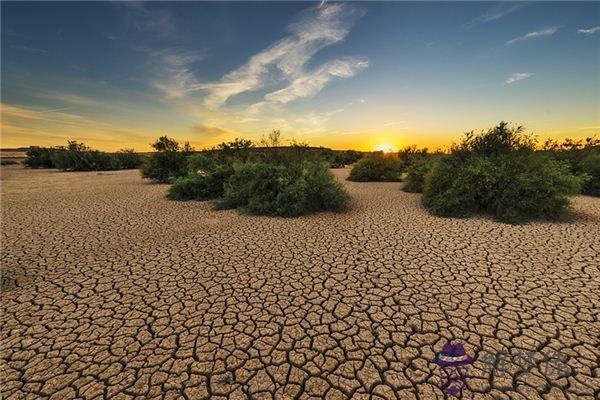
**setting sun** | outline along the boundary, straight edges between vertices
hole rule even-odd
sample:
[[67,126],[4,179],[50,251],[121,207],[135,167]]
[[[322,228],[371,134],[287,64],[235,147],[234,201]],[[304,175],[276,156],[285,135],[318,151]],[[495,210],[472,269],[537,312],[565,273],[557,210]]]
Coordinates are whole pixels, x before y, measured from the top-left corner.
[[381,144],[376,146],[375,146],[374,150],[377,151],[382,151],[386,153],[390,153],[398,151],[397,150],[396,146],[389,144]]

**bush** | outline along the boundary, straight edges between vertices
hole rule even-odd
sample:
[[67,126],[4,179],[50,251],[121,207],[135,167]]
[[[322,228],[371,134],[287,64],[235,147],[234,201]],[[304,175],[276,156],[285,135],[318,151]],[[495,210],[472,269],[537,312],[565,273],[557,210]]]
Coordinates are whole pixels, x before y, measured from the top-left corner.
[[182,148],[178,142],[165,136],[161,136],[152,146],[156,151],[147,157],[144,161],[140,170],[142,177],[161,183],[166,183],[173,179],[188,175],[188,158],[192,153],[193,150],[188,142]]
[[305,162],[301,167],[258,163],[237,164],[233,175],[225,185],[224,197],[217,202],[217,208],[223,209],[230,208],[236,208],[242,212],[252,214],[291,217],[319,211],[329,211],[340,212],[346,209],[349,198],[341,183],[336,180],[325,162]]
[[333,155],[329,159],[330,164],[332,168],[344,168],[348,165],[353,164],[359,160],[363,157],[363,153],[353,150],[347,150],[345,151],[332,151]]
[[123,149],[113,155],[116,161],[122,169],[135,169],[139,168],[142,164],[143,160],[142,156],[134,151],[134,149]]
[[570,203],[567,196],[578,193],[586,180],[585,175],[574,175],[569,169],[568,165],[541,154],[534,154],[534,141],[522,132],[522,127],[511,128],[504,122],[488,131],[476,136],[468,134],[461,144],[453,147],[452,152],[449,156],[437,158],[425,175],[423,191],[423,204],[434,214],[443,216],[464,217],[479,213],[491,214],[503,222],[520,223],[536,218],[555,219],[562,217],[568,211]]
[[66,148],[55,151],[51,158],[53,164],[57,168],[63,171],[89,171],[112,170],[119,169],[120,165],[114,157],[107,153],[91,149],[83,144],[75,141],[69,141]]
[[224,185],[233,173],[233,168],[229,165],[224,164],[212,166],[209,170],[196,172],[191,170],[187,176],[177,178],[172,181],[172,185],[169,189],[166,197],[171,200],[197,200],[201,201],[214,199],[222,197],[224,193]]
[[360,182],[375,181],[400,181],[401,167],[397,157],[379,152],[363,158],[355,164],[350,173],[348,180]]
[[566,139],[560,144],[553,140],[547,140],[542,147],[542,151],[555,159],[567,162],[573,173],[582,175],[589,178],[583,188],[582,193],[587,195],[600,196],[600,141],[592,137],[587,137],[585,141],[581,140],[577,141],[570,139]]
[[403,189],[404,191],[412,193],[422,193],[426,174],[430,171],[435,161],[438,157],[422,157],[413,161],[408,168],[407,172],[406,183]]
[[414,145],[411,146],[408,146],[398,151],[398,156],[400,168],[401,172],[406,172],[415,164],[429,157],[428,148],[419,149]]
[[581,172],[587,175],[588,179],[583,188],[582,193],[593,196],[600,196],[600,152],[594,152],[587,155],[581,160],[580,165]]
[[15,165],[19,164],[19,162],[15,160],[11,160],[10,159],[6,160],[0,160],[0,165]]
[[31,146],[26,152],[26,158],[23,162],[24,165],[31,168],[55,168],[52,158],[56,152],[64,150],[64,148]]

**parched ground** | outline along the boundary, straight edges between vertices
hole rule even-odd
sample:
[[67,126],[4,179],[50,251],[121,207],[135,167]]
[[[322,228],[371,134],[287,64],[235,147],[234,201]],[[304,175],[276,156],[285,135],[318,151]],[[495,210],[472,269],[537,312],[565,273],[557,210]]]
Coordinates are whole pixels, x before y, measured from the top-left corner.
[[[420,206],[419,195],[403,193],[397,183],[346,183],[352,198],[351,210],[343,214],[326,213],[294,219],[242,216],[233,211],[215,212],[204,202],[170,202],[163,199],[166,186],[144,183],[136,171],[97,173],[64,173],[8,167],[2,169],[2,192],[1,393],[4,399],[52,398],[185,399],[349,398],[418,399],[443,398],[433,358],[447,340],[460,341],[474,359],[463,398],[492,399],[595,399],[600,395],[600,199],[577,197],[574,202],[577,218],[569,223],[536,223],[513,227],[486,219],[444,219],[431,216]],[[348,171],[336,171],[342,178]]]

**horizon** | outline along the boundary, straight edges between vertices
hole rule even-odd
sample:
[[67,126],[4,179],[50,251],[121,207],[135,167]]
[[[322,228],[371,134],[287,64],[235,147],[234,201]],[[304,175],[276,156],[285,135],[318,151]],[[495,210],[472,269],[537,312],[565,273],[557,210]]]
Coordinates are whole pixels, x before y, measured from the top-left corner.
[[584,139],[600,132],[600,3],[581,2],[378,3],[313,2],[93,3],[2,3],[2,149],[35,146],[58,146],[74,139],[98,150],[115,151],[125,147],[146,153],[157,136],[167,135],[201,150],[241,136],[256,141],[273,129],[280,129],[284,139],[306,142],[311,146],[366,151],[389,148],[395,151],[410,145],[441,150],[458,141],[464,132],[485,130],[504,120],[523,126],[541,140]]

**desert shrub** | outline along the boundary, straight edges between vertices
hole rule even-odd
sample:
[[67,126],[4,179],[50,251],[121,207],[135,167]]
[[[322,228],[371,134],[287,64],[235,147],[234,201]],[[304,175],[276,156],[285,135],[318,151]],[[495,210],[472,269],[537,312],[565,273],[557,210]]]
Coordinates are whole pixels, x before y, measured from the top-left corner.
[[122,149],[116,153],[112,155],[116,161],[122,169],[135,169],[139,168],[142,164],[143,160],[142,156],[140,154],[136,153],[134,149]]
[[188,175],[188,157],[192,154],[193,150],[188,142],[182,147],[176,140],[163,136],[151,145],[156,150],[145,159],[141,167],[140,171],[143,178],[150,179],[156,182],[165,183],[176,178]]
[[600,152],[596,151],[588,154],[581,160],[579,164],[581,172],[587,175],[588,179],[583,188],[582,193],[593,196],[600,196]]
[[532,138],[524,133],[522,127],[512,128],[508,124],[502,123],[488,131],[477,135],[467,134],[462,143],[453,147],[450,156],[437,158],[425,174],[423,189],[423,204],[434,214],[443,216],[464,217],[479,213],[491,214],[503,222],[520,223],[536,218],[553,219],[563,217],[568,210],[570,204],[568,196],[579,192],[586,179],[585,175],[576,175],[571,172],[567,164],[544,155],[534,153],[535,143]]
[[557,219],[565,216],[570,206],[569,195],[574,195],[580,193],[587,179],[584,175],[576,175],[572,174],[567,164],[539,155],[531,156],[507,157],[499,161],[496,175],[494,196],[490,199],[491,211],[502,221],[512,223],[521,223],[533,219]]
[[344,151],[332,151],[332,157],[329,158],[331,168],[344,168],[345,166],[353,164],[359,160],[363,157],[363,153],[358,151],[352,150],[346,150]]
[[542,147],[542,152],[558,160],[568,163],[573,173],[582,175],[588,179],[583,188],[582,193],[594,196],[600,196],[600,141],[592,137],[589,137],[584,140],[578,140],[566,139],[560,144],[553,140],[547,140]]
[[62,148],[52,147],[46,147],[30,146],[26,152],[26,158],[23,162],[24,165],[31,168],[55,168],[52,158],[55,153],[62,150]]
[[219,209],[236,208],[242,212],[252,214],[291,217],[319,211],[330,211],[341,212],[347,207],[348,195],[342,186],[328,169],[328,164],[324,162],[305,162],[300,167],[292,165],[276,165],[260,162],[256,163],[236,164],[234,173],[225,185],[224,196],[216,204]]
[[411,162],[407,170],[406,183],[403,189],[404,191],[412,193],[422,193],[426,174],[431,170],[432,166],[435,162],[441,156],[421,157]]
[[222,197],[224,192],[224,185],[233,173],[233,166],[226,164],[221,164],[217,165],[212,165],[204,170],[190,171],[187,176],[176,178],[173,180],[166,197],[171,200],[210,200]]
[[6,159],[4,160],[0,160],[0,165],[15,165],[19,164],[19,162],[15,160]]
[[91,149],[84,144],[76,141],[69,141],[66,148],[55,151],[51,158],[53,164],[57,168],[63,171],[89,171],[114,170],[120,168],[118,161],[111,155],[107,153]]
[[415,145],[411,145],[404,148],[397,152],[400,168],[402,172],[407,172],[414,164],[418,163],[429,156],[428,149],[426,148],[419,149]]
[[351,170],[348,180],[360,182],[375,181],[400,181],[401,168],[397,157],[379,152],[365,157],[358,161]]

